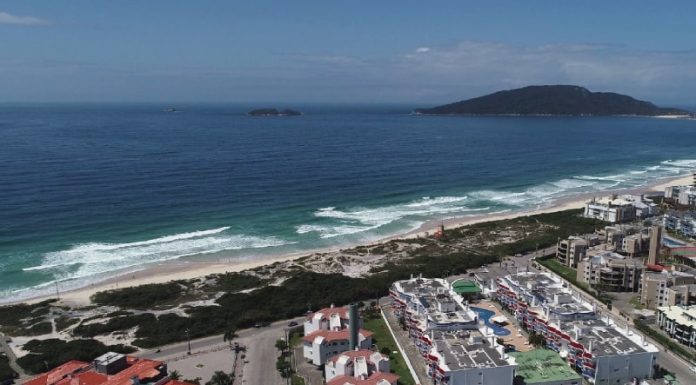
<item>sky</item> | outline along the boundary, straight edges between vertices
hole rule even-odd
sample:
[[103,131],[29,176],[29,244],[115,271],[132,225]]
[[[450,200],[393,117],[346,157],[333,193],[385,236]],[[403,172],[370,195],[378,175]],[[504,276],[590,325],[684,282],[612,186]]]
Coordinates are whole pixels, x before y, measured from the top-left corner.
[[409,103],[429,105],[460,100],[499,90],[535,84],[577,84],[595,91],[615,91],[663,105],[696,105],[696,1],[488,1],[350,1],[256,0],[252,1],[104,0],[0,0],[0,102],[250,102]]

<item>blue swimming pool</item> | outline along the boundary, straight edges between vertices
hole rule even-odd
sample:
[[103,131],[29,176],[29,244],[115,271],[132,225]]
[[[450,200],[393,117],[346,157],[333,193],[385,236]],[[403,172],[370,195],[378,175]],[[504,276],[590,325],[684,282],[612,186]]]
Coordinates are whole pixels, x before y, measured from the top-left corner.
[[669,247],[677,247],[684,246],[687,245],[683,242],[673,239],[674,238],[663,237],[662,242],[663,245]]
[[483,320],[485,323],[485,325],[492,329],[495,335],[500,336],[506,336],[511,334],[511,331],[506,328],[497,325],[491,322],[489,319],[495,315],[493,311],[485,309],[471,306],[470,309],[478,314],[479,319]]

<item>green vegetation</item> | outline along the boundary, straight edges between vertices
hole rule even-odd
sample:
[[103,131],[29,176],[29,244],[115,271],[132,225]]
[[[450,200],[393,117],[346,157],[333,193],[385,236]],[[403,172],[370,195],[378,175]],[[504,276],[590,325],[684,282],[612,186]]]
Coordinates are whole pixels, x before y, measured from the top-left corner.
[[109,319],[109,321],[105,323],[101,322],[86,324],[83,323],[73,329],[73,334],[82,337],[93,337],[97,335],[106,334],[116,331],[121,331],[130,329],[143,323],[152,322],[155,320],[155,315],[148,313],[143,313],[145,314],[120,316]]
[[29,330],[30,335],[38,335],[41,330],[45,330],[45,325],[36,326],[40,323],[45,320],[45,316],[49,313],[51,304],[57,300],[47,300],[34,304],[22,304],[0,307],[0,331],[10,335],[15,335],[24,334],[33,326],[37,327],[33,332]]
[[575,284],[577,284],[577,273],[576,269],[571,268],[562,264],[556,259],[553,257],[548,258],[540,258],[536,261],[548,268],[562,277],[566,280]]
[[24,345],[24,349],[31,353],[17,359],[17,364],[30,373],[40,373],[49,370],[70,360],[80,360],[89,362],[96,357],[110,351],[125,353],[131,353],[136,350],[130,346],[118,345],[112,345],[108,346],[98,341],[82,339],[67,342],[59,339],[48,339],[44,340],[31,340]]
[[391,371],[400,376],[399,383],[403,385],[414,385],[412,377],[405,362],[405,358],[399,353],[393,353],[398,351],[397,345],[387,327],[384,320],[380,317],[367,320],[364,320],[363,325],[364,328],[373,332],[373,343],[381,350],[385,348],[389,349],[390,363]]
[[291,385],[305,385],[305,382],[303,378],[295,374],[294,373],[291,377]]
[[636,319],[634,322],[635,327],[642,332],[652,338],[665,347],[670,351],[674,352],[691,362],[696,360],[696,353],[695,353],[687,347],[670,338],[666,335],[646,324],[641,320]]
[[636,309],[640,310],[644,309],[644,307],[642,303],[640,301],[640,296],[633,296],[629,301],[630,304],[634,306]]
[[80,318],[72,318],[68,316],[62,315],[64,316],[60,316],[55,319],[56,329],[58,331],[63,331],[74,325],[79,322],[80,322]]
[[215,371],[213,375],[210,380],[205,383],[205,385],[229,385],[231,384],[234,377],[234,373],[230,374],[228,374],[223,371]]
[[182,292],[182,285],[178,282],[171,282],[159,284],[149,284],[121,289],[98,292],[91,297],[92,302],[98,305],[107,306],[118,306],[123,308],[144,309],[150,309],[157,306],[166,304],[179,298]]
[[17,377],[17,373],[10,367],[9,363],[9,359],[3,353],[0,357],[0,383],[13,379]]
[[23,334],[27,336],[36,336],[51,333],[53,329],[52,323],[48,321],[43,321],[26,328]]
[[255,288],[263,285],[267,282],[256,276],[235,272],[229,272],[227,273],[209,277],[215,277],[216,283],[206,290],[230,292],[235,292]]
[[466,100],[430,108],[415,110],[424,114],[442,114],[449,115],[453,114],[478,115],[567,115],[571,116],[592,115],[598,116],[635,115],[653,116],[658,115],[691,115],[688,111],[672,108],[661,108],[651,103],[635,99],[627,95],[609,92],[592,92],[585,88],[574,85],[536,85],[516,89],[501,91]]

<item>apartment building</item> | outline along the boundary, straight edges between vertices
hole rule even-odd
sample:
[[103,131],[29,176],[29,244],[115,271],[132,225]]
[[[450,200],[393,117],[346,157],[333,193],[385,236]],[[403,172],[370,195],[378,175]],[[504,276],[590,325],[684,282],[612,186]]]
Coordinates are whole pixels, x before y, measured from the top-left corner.
[[497,344],[494,333],[485,334],[477,330],[460,330],[456,331],[431,331],[432,347],[424,356],[427,367],[427,373],[432,379],[434,385],[512,385],[515,375],[516,366],[514,357],[504,353],[504,346]]
[[579,237],[569,237],[568,239],[560,240],[558,243],[556,257],[559,262],[568,267],[576,268],[578,263],[585,258],[588,247],[590,246],[588,241]]
[[696,186],[670,186],[665,189],[665,197],[673,199],[682,205],[687,205],[691,206],[696,205]]
[[665,229],[678,233],[687,237],[696,238],[696,212],[682,212],[670,211],[663,216],[662,223]]
[[601,250],[594,250],[589,254],[587,259],[579,263],[577,269],[577,280],[585,283],[592,287],[600,287],[602,290],[609,291],[626,292],[624,291],[634,292],[639,291],[642,273],[645,268],[641,259],[629,258],[611,251]]
[[564,358],[572,368],[578,370],[585,379],[592,383],[603,385],[628,383],[634,379],[643,379],[651,377],[658,349],[631,331],[628,326],[622,327],[609,319],[599,319],[595,310],[586,303],[573,296],[569,290],[563,286],[563,282],[550,275],[541,273],[521,273],[501,278],[498,287],[498,298],[502,304],[514,314],[516,319],[529,330],[544,336],[546,347],[559,353],[560,357]]
[[630,221],[636,219],[636,209],[632,201],[613,196],[597,199],[593,199],[585,204],[584,217],[591,218],[613,223],[618,223]]
[[657,325],[671,337],[680,343],[692,348],[696,348],[696,306],[688,306],[684,307],[678,306],[667,306],[657,308]]
[[[647,308],[654,310],[661,307],[683,304],[685,297],[688,305],[689,298],[696,295],[688,286],[696,282],[696,277],[690,274],[682,272],[664,270],[660,272],[654,272],[644,271],[641,281],[640,290],[641,304]],[[680,288],[683,286],[687,286],[686,288]]]

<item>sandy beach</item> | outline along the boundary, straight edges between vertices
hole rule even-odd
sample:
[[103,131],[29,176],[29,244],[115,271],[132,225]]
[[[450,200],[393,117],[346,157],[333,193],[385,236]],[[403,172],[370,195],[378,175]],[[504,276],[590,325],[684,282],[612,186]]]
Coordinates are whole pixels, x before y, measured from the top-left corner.
[[[119,275],[85,287],[59,293],[61,301],[68,305],[88,305],[91,297],[96,292],[140,285],[196,278],[212,274],[241,271],[275,263],[297,259],[310,254],[310,251],[300,253],[252,260],[218,261],[177,261],[148,266],[140,271]],[[425,222],[418,230],[407,233],[386,238],[378,242],[385,242],[393,239],[421,237],[433,232],[441,223],[447,228],[454,228],[483,222],[508,219],[524,216],[581,208],[590,199],[594,196],[604,196],[614,194],[638,194],[663,191],[667,186],[692,184],[693,179],[691,175],[670,179],[664,179],[642,188],[605,191],[581,194],[550,202],[545,206],[496,214],[486,214]],[[55,298],[55,295],[37,297],[25,300],[7,302],[36,302],[49,298]],[[314,250],[319,253],[333,250]]]

